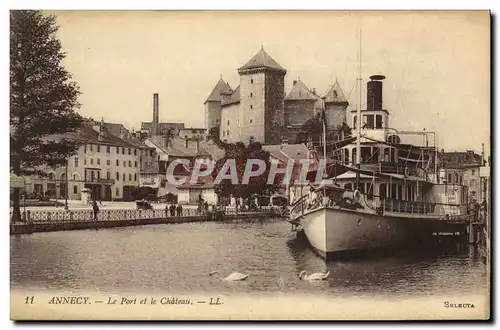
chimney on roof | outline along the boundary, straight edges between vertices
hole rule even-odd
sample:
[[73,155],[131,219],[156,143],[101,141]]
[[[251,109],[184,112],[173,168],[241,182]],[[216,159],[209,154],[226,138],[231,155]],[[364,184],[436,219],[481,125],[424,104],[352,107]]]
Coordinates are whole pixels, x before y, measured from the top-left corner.
[[312,88],[311,91],[313,94],[316,94],[316,89],[314,88]]
[[159,97],[158,93],[154,93],[153,96],[153,114],[152,131],[152,135],[158,135],[159,115]]
[[99,124],[98,140],[100,141],[104,140],[105,134],[105,126],[103,118],[102,118],[100,123]]
[[383,83],[382,82],[386,77],[382,75],[373,75],[369,77],[371,79],[367,84],[367,110],[383,110],[382,91],[382,87]]
[[297,82],[297,80],[293,80],[293,86],[295,86]]

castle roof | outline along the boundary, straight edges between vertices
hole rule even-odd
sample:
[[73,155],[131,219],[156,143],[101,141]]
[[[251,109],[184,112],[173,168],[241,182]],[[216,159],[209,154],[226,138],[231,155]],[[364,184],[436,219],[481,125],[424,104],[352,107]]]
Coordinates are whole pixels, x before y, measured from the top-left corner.
[[222,102],[222,106],[234,104],[240,102],[240,86],[238,86],[232,93],[229,100]]
[[269,68],[280,71],[285,72],[287,71],[275,61],[262,47],[260,51],[249,61],[244,65],[238,69],[238,71],[251,69],[264,68]]
[[285,100],[312,100],[316,101],[319,97],[309,90],[305,84],[299,78],[296,82],[295,80],[292,88],[287,94],[285,98]]
[[230,86],[221,78],[220,79],[210,94],[205,102],[213,101],[220,102],[221,100],[221,93],[224,89],[229,88],[230,90]]
[[325,103],[348,103],[348,102],[337,80],[336,80],[332,87],[331,88],[324,97]]

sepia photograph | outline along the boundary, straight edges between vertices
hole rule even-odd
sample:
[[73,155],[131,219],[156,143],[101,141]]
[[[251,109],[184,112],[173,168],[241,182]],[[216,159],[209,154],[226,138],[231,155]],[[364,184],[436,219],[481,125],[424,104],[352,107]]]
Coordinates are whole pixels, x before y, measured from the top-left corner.
[[486,10],[450,11],[309,11],[37,10],[10,10],[10,158],[10,317],[12,321],[89,320],[397,320],[489,320],[491,316],[491,110],[491,13]]

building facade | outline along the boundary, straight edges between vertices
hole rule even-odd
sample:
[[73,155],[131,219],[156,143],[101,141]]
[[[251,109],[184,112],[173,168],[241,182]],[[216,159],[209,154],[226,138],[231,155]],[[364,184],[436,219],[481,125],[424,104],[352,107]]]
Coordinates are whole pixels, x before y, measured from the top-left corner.
[[155,151],[135,140],[129,135],[130,139],[123,139],[113,134],[106,127],[108,123],[86,120],[77,134],[65,136],[65,138],[75,139],[81,144],[76,154],[68,159],[67,166],[54,169],[47,169],[47,177],[32,176],[26,179],[26,185],[25,190],[28,195],[33,193],[54,198],[65,199],[67,189],[67,198],[76,200],[81,199],[81,191],[85,188],[90,190],[94,199],[101,200],[119,200],[126,199],[130,191],[139,186],[139,179],[141,159],[141,155]]
[[178,136],[184,139],[193,140],[206,140],[207,134],[207,133],[205,128],[183,128],[178,131]]
[[476,153],[472,150],[467,150],[464,152],[441,152],[442,162],[441,167],[445,170],[445,175],[446,183],[450,185],[463,185],[468,187],[468,194],[469,202],[475,199],[478,202],[481,196],[481,191],[480,168],[483,167],[483,161],[482,156]]

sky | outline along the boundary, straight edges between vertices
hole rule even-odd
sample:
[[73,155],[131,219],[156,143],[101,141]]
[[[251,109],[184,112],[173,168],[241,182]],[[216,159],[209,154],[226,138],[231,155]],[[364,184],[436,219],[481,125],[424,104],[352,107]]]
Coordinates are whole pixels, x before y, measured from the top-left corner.
[[[183,122],[189,127],[204,127],[204,102],[221,76],[234,88],[240,83],[237,69],[249,60],[263,47],[287,72],[285,79],[285,92],[290,91],[294,79],[299,77],[309,87],[324,95],[332,83],[337,79],[349,100],[351,110],[356,108],[356,79],[359,74],[358,47],[362,47],[361,76],[365,84],[372,74],[385,74],[383,97],[385,107],[390,113],[390,126],[399,130],[423,130],[437,132],[439,147],[449,151],[471,149],[481,151],[481,142],[487,144],[490,138],[490,25],[488,12],[333,12],[319,11],[297,12],[129,11],[57,11],[48,13],[56,15],[60,28],[58,34],[67,55],[64,65],[81,88],[80,114],[107,121],[122,123],[129,128],[139,128],[142,121],[152,121],[152,93],[160,93],[160,121]],[[366,88],[362,92],[362,105],[366,102]],[[360,26],[363,35],[359,39]]]

